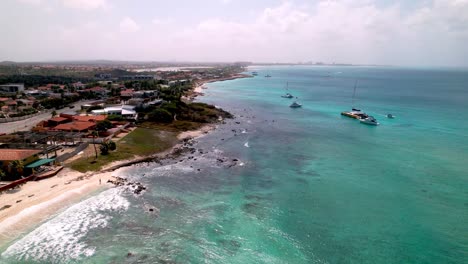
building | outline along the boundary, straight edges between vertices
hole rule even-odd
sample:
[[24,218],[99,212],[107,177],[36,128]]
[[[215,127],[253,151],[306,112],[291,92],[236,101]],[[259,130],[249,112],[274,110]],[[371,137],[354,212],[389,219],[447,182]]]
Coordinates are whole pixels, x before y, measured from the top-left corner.
[[73,121],[73,122],[62,124],[59,125],[53,128],[53,130],[65,131],[72,132],[87,132],[95,129],[96,124],[95,122],[79,121]]
[[121,106],[107,107],[103,109],[93,110],[91,112],[92,114],[97,116],[102,115],[118,115],[123,117],[127,119],[135,119],[137,118],[137,114],[135,110],[135,106],[129,105],[123,105]]
[[72,117],[74,121],[89,122],[98,122],[103,121],[107,119],[107,115],[97,115],[81,116],[77,115]]
[[24,91],[24,84],[3,84],[5,85],[0,85],[0,93],[9,95],[13,95],[17,93],[20,93]]
[[155,78],[155,76],[153,75],[125,75],[118,78],[121,80],[154,80]]
[[48,120],[47,123],[49,127],[53,127],[58,126],[58,125],[67,123],[71,121],[71,119],[65,117],[59,116],[55,117],[54,117]]
[[34,162],[39,159],[39,154],[43,151],[36,149],[0,149],[0,167],[7,175],[7,179],[13,179],[16,174],[23,175],[23,168],[19,168],[16,172],[12,162],[15,161],[20,161],[23,165],[23,166]]

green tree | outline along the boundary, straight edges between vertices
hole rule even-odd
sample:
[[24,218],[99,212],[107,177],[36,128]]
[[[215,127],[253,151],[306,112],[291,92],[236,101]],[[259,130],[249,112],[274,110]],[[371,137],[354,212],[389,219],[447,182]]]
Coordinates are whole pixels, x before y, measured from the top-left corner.
[[102,120],[104,121],[99,121],[96,125],[96,130],[99,131],[105,131],[113,127],[112,123],[108,120]]
[[23,162],[20,160],[15,160],[10,163],[11,170],[12,170],[14,175],[17,176],[19,176],[20,172],[23,170],[24,166]]
[[151,121],[165,123],[170,123],[173,121],[173,117],[171,113],[168,111],[164,109],[156,109],[154,110],[148,114],[148,119]]
[[0,180],[3,180],[1,179],[5,178],[6,175],[4,171],[0,169]]
[[108,147],[110,151],[112,151],[116,150],[117,147],[115,142],[110,140],[110,141],[107,142]]
[[104,142],[100,145],[100,149],[101,155],[108,155],[109,153],[109,147],[107,143],[105,142]]
[[91,133],[93,137],[93,142],[92,142],[94,147],[95,153],[95,158],[96,160],[98,156],[97,151],[96,145],[95,143],[95,139],[98,135],[98,132],[96,131],[92,131],[92,133]]
[[52,118],[56,116],[57,114],[57,113],[54,109],[51,114]]

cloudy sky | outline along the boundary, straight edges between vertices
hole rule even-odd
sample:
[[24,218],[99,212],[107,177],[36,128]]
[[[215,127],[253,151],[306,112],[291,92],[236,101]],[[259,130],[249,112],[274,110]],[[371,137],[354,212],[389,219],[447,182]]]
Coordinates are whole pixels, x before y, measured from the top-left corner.
[[0,0],[0,7],[0,60],[27,61],[108,59],[116,60],[175,61],[241,61],[276,62],[320,61],[365,64],[381,64],[417,66],[468,66],[468,0],[286,0],[178,0],[174,1],[150,0]]

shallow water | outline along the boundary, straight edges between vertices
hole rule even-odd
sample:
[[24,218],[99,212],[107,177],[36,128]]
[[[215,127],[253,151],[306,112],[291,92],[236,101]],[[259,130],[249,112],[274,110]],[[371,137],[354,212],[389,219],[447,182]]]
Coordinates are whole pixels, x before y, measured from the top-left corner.
[[[205,96],[198,99],[223,107],[236,115],[236,119],[228,121],[214,132],[198,140],[195,154],[189,154],[174,162],[167,161],[163,164],[144,164],[122,170],[121,175],[143,183],[149,189],[138,197],[123,189],[112,189],[72,207],[6,248],[1,256],[2,263],[187,263],[463,263],[468,257],[468,189],[467,179],[468,159],[468,122],[463,114],[468,104],[468,72],[459,70],[361,67],[257,67],[258,77],[210,84]],[[382,125],[376,127],[366,126],[353,119],[340,116],[340,112],[351,108],[353,87],[357,79],[355,106],[376,117]],[[299,109],[289,109],[290,99],[281,98],[287,81],[290,90],[304,106]],[[384,118],[387,113],[395,114],[395,119]],[[273,78],[263,78],[268,73]]]

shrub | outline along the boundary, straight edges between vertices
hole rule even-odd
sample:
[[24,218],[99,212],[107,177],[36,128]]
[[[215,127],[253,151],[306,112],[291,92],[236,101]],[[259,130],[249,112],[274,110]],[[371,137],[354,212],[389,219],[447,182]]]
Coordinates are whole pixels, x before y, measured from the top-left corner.
[[154,110],[148,114],[148,119],[151,121],[165,123],[170,123],[173,121],[173,117],[171,113],[168,111],[164,109],[156,109]]
[[116,143],[113,141],[108,141],[107,143],[109,150],[113,151],[116,150]]
[[102,143],[100,146],[100,149],[101,155],[108,155],[109,153],[109,148],[107,144],[106,143]]

